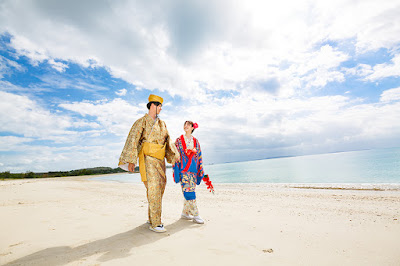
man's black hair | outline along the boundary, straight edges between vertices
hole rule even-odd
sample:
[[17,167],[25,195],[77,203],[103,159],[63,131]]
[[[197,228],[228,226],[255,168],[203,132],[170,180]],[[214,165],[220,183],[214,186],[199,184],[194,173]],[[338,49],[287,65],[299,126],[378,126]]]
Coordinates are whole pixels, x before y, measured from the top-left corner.
[[156,104],[154,105],[158,106],[162,104],[159,102],[152,101],[147,104],[147,109],[150,109],[151,104]]

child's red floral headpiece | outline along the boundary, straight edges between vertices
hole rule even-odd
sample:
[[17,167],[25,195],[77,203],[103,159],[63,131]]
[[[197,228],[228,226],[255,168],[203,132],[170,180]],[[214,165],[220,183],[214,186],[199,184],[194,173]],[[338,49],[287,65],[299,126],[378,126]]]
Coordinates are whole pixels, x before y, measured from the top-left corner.
[[198,124],[197,123],[193,123],[193,127],[194,129],[198,128]]

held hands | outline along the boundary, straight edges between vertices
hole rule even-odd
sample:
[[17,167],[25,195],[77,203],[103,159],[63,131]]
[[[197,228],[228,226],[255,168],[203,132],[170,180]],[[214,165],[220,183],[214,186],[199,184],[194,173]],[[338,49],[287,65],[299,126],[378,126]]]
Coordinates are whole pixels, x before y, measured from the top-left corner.
[[175,161],[172,163],[175,164],[180,162],[180,155],[179,157],[175,157]]
[[128,169],[130,172],[134,172],[135,170],[135,164],[131,163],[129,163],[128,168]]

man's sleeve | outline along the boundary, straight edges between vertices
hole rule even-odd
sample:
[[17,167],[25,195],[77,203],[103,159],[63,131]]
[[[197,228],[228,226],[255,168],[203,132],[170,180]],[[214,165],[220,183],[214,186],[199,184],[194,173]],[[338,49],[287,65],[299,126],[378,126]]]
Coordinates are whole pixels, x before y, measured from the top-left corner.
[[168,163],[172,164],[174,162],[179,159],[180,155],[174,143],[172,143],[172,142],[167,129],[166,128],[167,132],[166,147],[166,152],[165,156]]
[[138,145],[141,138],[144,127],[143,123],[143,119],[139,119],[133,124],[126,140],[126,142],[119,159],[119,163],[118,166],[123,169],[129,172],[128,168],[128,164],[130,163],[137,164],[138,153],[139,153],[138,149]]

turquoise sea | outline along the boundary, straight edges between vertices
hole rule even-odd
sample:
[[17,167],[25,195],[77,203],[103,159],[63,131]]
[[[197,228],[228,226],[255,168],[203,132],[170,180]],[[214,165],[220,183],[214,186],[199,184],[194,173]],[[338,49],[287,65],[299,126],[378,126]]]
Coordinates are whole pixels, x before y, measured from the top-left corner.
[[[289,157],[259,160],[209,165],[204,165],[205,173],[209,175],[213,183],[374,183],[400,183],[400,148],[389,148],[387,149],[380,149],[356,151]],[[114,174],[93,178],[97,180],[140,183],[140,174]],[[172,182],[172,169],[168,167],[167,172],[168,182]]]

